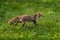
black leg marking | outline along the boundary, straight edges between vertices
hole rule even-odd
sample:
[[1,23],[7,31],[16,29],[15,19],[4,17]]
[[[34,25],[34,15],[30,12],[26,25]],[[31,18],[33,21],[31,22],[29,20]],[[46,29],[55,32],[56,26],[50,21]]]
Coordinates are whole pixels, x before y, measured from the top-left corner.
[[17,25],[19,23],[17,22],[15,25]]
[[36,26],[36,21],[34,21],[33,22]]

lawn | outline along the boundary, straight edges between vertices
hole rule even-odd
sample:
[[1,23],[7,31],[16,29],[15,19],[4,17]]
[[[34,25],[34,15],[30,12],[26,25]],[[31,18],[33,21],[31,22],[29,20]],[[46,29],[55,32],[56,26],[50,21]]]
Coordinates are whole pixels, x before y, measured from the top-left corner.
[[[60,0],[0,0],[0,40],[60,40]],[[23,28],[21,25],[21,23],[18,23],[18,25],[12,24],[14,25],[10,25],[8,24],[8,20],[9,20],[14,17],[19,16],[26,14],[30,15],[34,15],[37,11],[38,12],[42,14],[44,16],[42,18],[38,18],[37,21],[37,25],[35,25],[31,22],[27,22]]]

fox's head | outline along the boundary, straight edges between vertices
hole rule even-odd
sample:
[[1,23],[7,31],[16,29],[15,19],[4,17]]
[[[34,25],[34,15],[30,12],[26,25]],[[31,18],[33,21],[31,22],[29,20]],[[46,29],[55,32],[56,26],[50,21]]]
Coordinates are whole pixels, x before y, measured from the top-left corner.
[[33,15],[37,18],[41,17],[43,16],[39,13],[35,13],[37,14]]

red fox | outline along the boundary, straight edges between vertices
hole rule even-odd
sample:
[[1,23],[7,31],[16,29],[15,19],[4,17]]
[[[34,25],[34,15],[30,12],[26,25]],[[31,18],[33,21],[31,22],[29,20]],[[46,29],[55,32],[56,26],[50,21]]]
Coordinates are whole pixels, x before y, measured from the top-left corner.
[[34,22],[32,23],[36,24],[37,17],[38,18],[42,16],[40,13],[37,13],[32,16],[28,15],[26,15],[18,16],[13,18],[8,21],[8,25],[9,23],[10,25],[16,22],[17,22],[16,26],[18,23],[22,23],[22,26],[24,26],[26,22]]

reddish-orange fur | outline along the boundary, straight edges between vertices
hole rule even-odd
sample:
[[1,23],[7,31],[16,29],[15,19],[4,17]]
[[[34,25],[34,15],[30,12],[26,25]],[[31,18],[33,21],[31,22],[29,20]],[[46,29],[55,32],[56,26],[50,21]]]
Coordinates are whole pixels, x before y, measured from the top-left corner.
[[7,24],[11,24],[10,25],[14,23],[14,22],[18,22],[17,23],[19,22],[23,24],[21,25],[24,26],[27,20],[29,22],[34,22],[32,23],[36,24],[36,19],[40,17],[41,16],[43,16],[39,13],[36,13],[36,14],[32,16],[28,15],[24,15],[13,18],[7,22],[9,23]]

